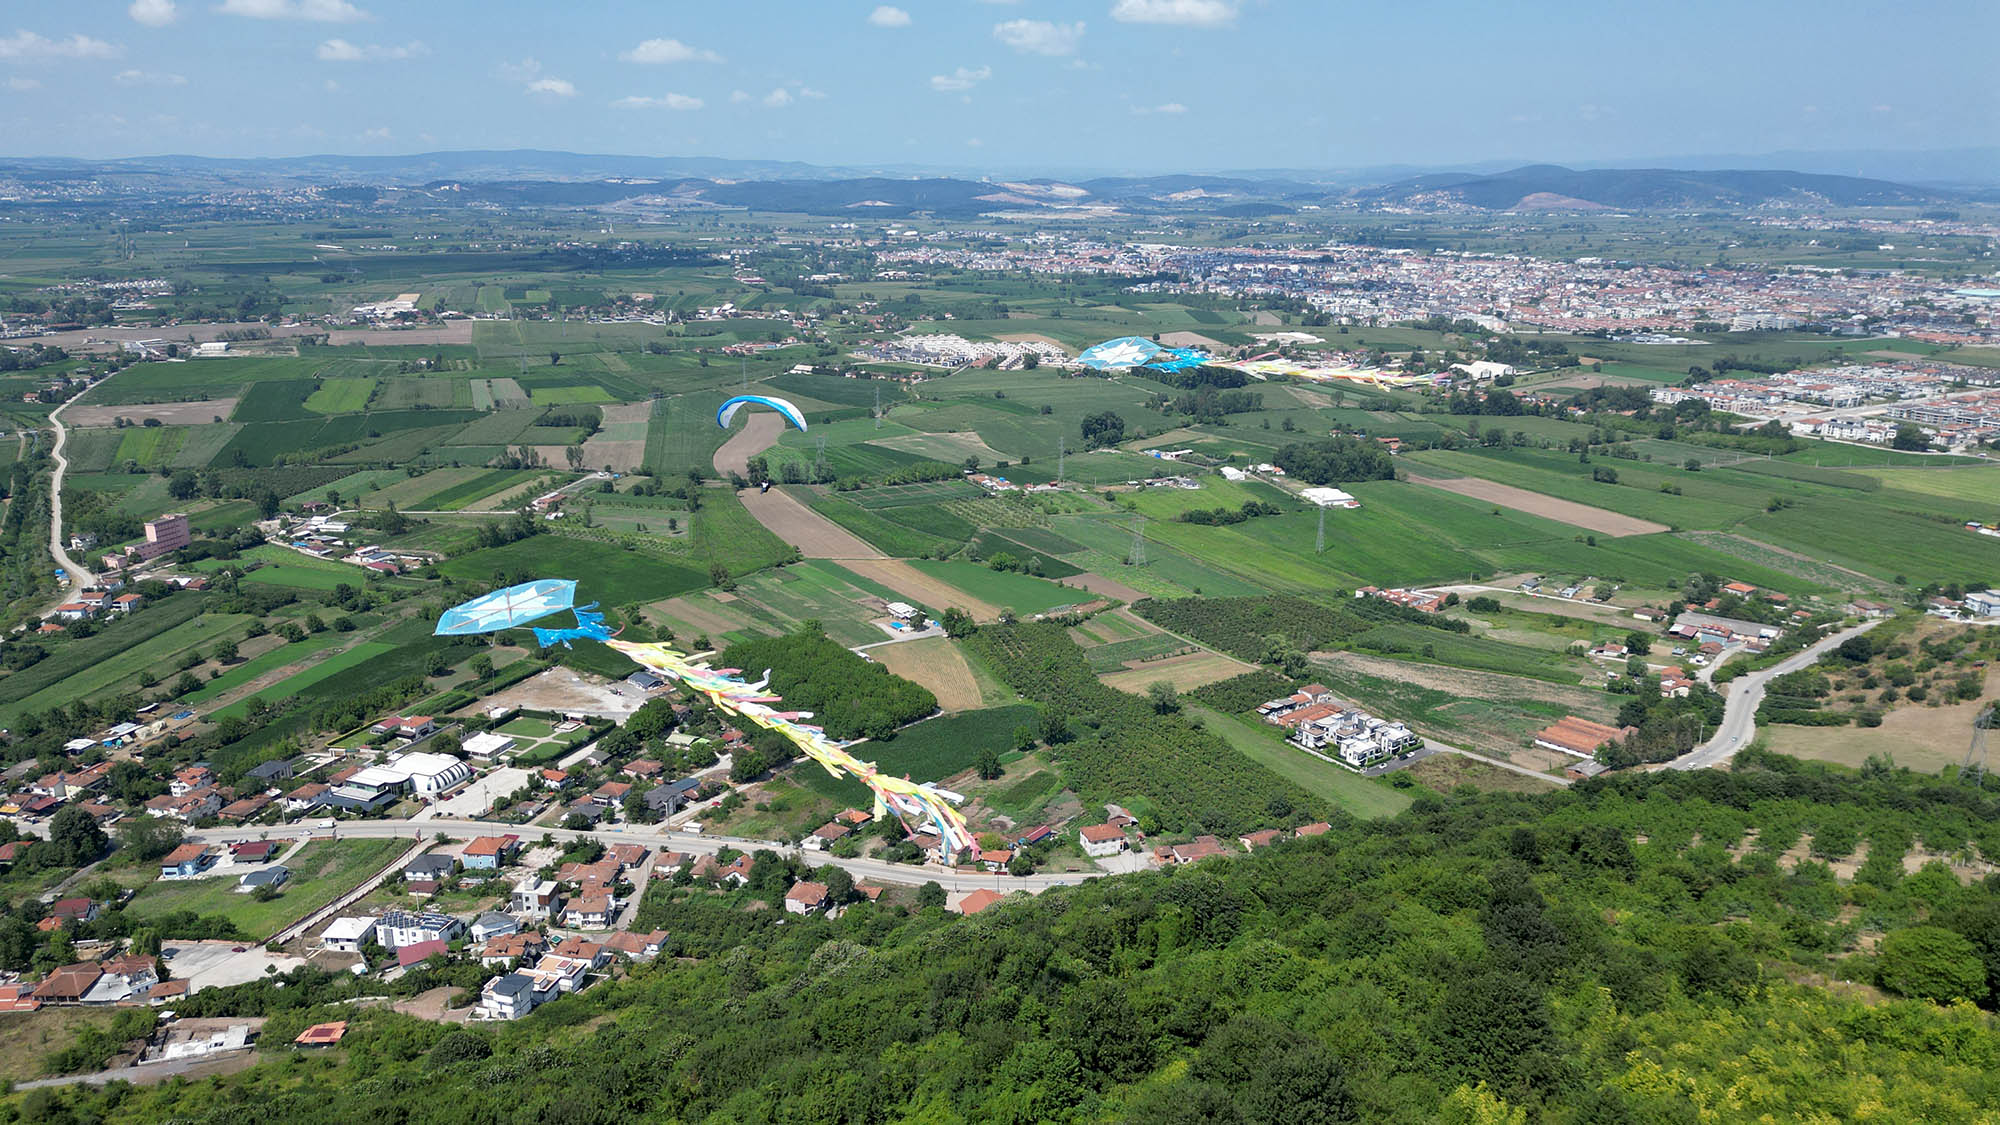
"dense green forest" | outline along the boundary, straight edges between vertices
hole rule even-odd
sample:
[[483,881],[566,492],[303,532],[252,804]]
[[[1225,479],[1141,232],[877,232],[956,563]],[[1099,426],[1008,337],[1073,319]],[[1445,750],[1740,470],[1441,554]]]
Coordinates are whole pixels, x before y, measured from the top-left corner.
[[932,692],[854,654],[811,623],[792,635],[756,639],[736,644],[720,654],[720,665],[742,668],[747,678],[754,681],[769,671],[771,690],[783,696],[787,707],[810,711],[831,737],[843,740],[863,737],[877,739],[892,737],[897,728],[937,711],[938,703]]
[[[2000,1035],[1989,1012],[2000,984],[2000,879],[1965,884],[1940,862],[1905,873],[1905,848],[1996,851],[2000,796],[1884,767],[1862,776],[1751,751],[1729,772],[1643,774],[1556,793],[1426,796],[1397,819],[1363,825],[1337,816],[1331,833],[1239,856],[1016,899],[969,919],[927,909],[859,903],[838,920],[788,918],[748,891],[671,899],[661,920],[674,937],[668,956],[509,1025],[449,1028],[374,1008],[309,1003],[308,990],[264,982],[216,992],[204,1011],[272,1014],[262,1038],[275,1062],[219,1080],[27,1092],[12,1103],[25,1120],[151,1122],[925,1122],[1519,1122],[1990,1121],[2000,1103]],[[307,1057],[284,1046],[301,1027],[327,1017],[354,1021],[340,1049]],[[1869,852],[1850,881],[1821,861],[1859,852]]]

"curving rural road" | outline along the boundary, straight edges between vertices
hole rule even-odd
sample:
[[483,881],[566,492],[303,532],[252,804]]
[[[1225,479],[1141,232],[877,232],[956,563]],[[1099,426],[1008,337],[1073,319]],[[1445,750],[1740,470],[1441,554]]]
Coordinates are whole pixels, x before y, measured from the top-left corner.
[[519,834],[524,839],[538,839],[543,832],[562,842],[591,837],[606,844],[635,843],[655,849],[664,848],[698,855],[715,853],[726,846],[750,853],[762,849],[840,867],[858,879],[914,886],[935,880],[948,891],[995,890],[1003,893],[1022,890],[1034,893],[1056,886],[1075,885],[1106,874],[1101,871],[1047,873],[1018,877],[1002,874],[961,873],[935,864],[916,866],[873,859],[838,857],[773,841],[667,831],[650,826],[588,830],[549,828],[477,820],[439,819],[415,823],[403,821],[339,821],[337,828],[316,828],[308,821],[272,829],[220,828],[190,830],[186,838],[207,843],[245,839],[253,832],[272,839],[290,839],[305,835],[357,838],[406,838],[415,841],[429,840],[437,833],[466,838],[481,835]]
[[[63,535],[62,488],[68,465],[64,452],[67,438],[67,429],[60,420],[61,412],[88,393],[87,389],[56,407],[48,417],[55,434],[51,452],[55,465],[52,476],[50,499],[50,548],[53,558],[79,590],[91,586],[96,579],[90,571],[76,563],[67,553]],[[59,594],[56,604],[68,600],[67,595]]]
[[1769,668],[1745,674],[1729,682],[1724,720],[1712,738],[1683,756],[1665,763],[1663,768],[1686,770],[1706,768],[1727,763],[1755,737],[1755,714],[1763,700],[1767,683],[1775,677],[1803,669],[1846,640],[1871,630],[1880,621],[1871,621],[1828,636]]

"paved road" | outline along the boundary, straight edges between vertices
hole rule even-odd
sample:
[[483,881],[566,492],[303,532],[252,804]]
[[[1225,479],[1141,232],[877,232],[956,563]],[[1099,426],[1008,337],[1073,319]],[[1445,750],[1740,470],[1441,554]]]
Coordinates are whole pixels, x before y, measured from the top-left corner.
[[[258,832],[276,840],[306,834],[347,838],[407,838],[419,843],[441,832],[456,837],[515,833],[530,841],[545,832],[560,842],[592,837],[606,844],[633,843],[699,855],[714,853],[728,846],[745,852],[766,849],[788,856],[799,856],[814,864],[834,864],[859,880],[914,885],[936,880],[948,891],[991,889],[1006,892],[1024,890],[1034,893],[1056,886],[1074,885],[1105,874],[1100,871],[1045,873],[1022,877],[999,874],[964,874],[936,865],[908,865],[867,858],[844,858],[808,851],[780,842],[666,831],[654,826],[628,826],[593,830],[545,829],[500,822],[440,818],[416,824],[405,821],[341,821],[335,829],[317,828],[309,821]],[[192,829],[187,838],[209,843],[246,838],[245,828]]]
[[1824,638],[1796,654],[1767,669],[1744,674],[1729,682],[1724,720],[1713,737],[1687,754],[1666,763],[1666,768],[1685,770],[1706,768],[1726,763],[1755,737],[1755,714],[1765,695],[1766,685],[1772,678],[1805,668],[1849,638],[1866,632],[1880,622],[1871,621]]
[[[88,393],[87,389],[56,407],[48,416],[55,434],[51,452],[55,465],[52,476],[50,502],[51,517],[50,528],[50,548],[53,558],[79,590],[94,584],[94,574],[75,562],[67,553],[63,532],[62,489],[68,465],[64,452],[67,438],[67,429],[60,420],[61,412]],[[59,595],[57,604],[67,599],[66,595]]]

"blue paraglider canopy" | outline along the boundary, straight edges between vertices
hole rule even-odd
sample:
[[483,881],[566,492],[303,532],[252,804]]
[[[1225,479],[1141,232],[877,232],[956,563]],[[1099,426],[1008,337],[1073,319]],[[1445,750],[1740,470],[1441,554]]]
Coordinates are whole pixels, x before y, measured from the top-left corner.
[[768,407],[776,411],[800,431],[808,430],[806,419],[796,406],[787,400],[763,395],[744,395],[732,398],[721,406],[717,414],[718,426],[725,429],[729,427],[736,413],[745,405],[756,404]]
[[439,619],[433,635],[463,635],[489,633],[521,625],[574,606],[577,581],[560,579],[540,579],[492,592],[449,609]]

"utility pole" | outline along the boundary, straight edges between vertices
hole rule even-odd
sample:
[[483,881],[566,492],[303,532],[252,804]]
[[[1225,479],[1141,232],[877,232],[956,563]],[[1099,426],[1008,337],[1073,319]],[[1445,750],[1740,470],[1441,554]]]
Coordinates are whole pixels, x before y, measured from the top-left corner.
[[1321,505],[1319,512],[1318,529],[1316,543],[1316,553],[1323,553],[1325,549],[1325,534],[1326,508]]
[[874,428],[878,430],[881,428],[882,417],[881,392],[879,382],[874,389],[875,404],[874,409]]
[[1057,484],[1059,485],[1063,482],[1066,463],[1066,436],[1059,436],[1059,452]]
[[1959,774],[1960,780],[1969,780],[1976,786],[1982,786],[1987,770],[1986,732],[1993,722],[1995,710],[1990,704],[1975,718],[1971,741]]
[[1128,565],[1137,567],[1146,565],[1145,541],[1144,536],[1144,520],[1142,516],[1134,523],[1134,536]]

